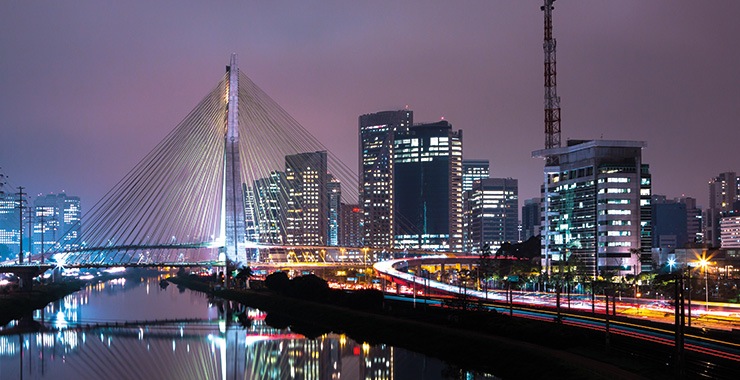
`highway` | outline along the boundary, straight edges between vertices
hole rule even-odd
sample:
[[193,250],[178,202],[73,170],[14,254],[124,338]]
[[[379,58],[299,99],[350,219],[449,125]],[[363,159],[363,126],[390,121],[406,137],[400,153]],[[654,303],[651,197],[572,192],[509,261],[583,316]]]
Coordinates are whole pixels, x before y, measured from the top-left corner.
[[[571,295],[570,303],[562,293],[560,313],[556,307],[556,295],[551,293],[511,291],[513,303],[509,304],[506,290],[490,291],[486,292],[443,283],[417,276],[395,268],[416,266],[446,258],[445,254],[421,258],[393,260],[376,263],[373,268],[382,277],[400,284],[397,295],[389,294],[387,298],[444,306],[450,300],[459,300],[464,297],[468,302],[517,317],[544,321],[604,332],[613,336],[637,339],[650,344],[644,347],[635,347],[634,343],[625,344],[623,349],[631,354],[656,355],[648,347],[664,347],[658,351],[670,351],[675,346],[674,309],[665,300],[635,299],[609,300],[609,322],[606,317],[606,303],[603,296],[595,298],[596,302],[592,307],[590,295]],[[709,311],[705,311],[706,303],[696,303],[692,304],[693,328],[686,330],[684,348],[687,355],[686,366],[692,368],[691,373],[709,373],[707,367],[719,372],[740,373],[740,360],[740,308],[732,304],[709,303]],[[712,334],[710,330],[717,330],[718,334]],[[661,360],[659,356],[654,360]]]

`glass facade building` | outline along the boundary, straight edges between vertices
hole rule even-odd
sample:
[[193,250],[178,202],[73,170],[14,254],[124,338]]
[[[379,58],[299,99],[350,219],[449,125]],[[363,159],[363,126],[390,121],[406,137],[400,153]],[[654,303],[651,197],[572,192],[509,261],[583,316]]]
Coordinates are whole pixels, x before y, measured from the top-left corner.
[[415,248],[458,252],[462,252],[462,225],[462,131],[453,131],[451,123],[444,121],[435,123],[414,125],[406,131],[396,132],[393,144],[393,182],[394,218],[394,247],[399,248]]
[[287,229],[286,240],[289,245],[316,245],[323,246],[328,244],[328,222],[329,210],[328,193],[327,152],[319,151],[285,156],[285,171],[289,194],[287,214]]
[[489,178],[490,172],[490,165],[488,160],[480,159],[463,159],[463,192],[472,190],[474,181]]
[[359,168],[360,206],[363,218],[362,232],[364,245],[372,247],[393,247],[394,230],[393,165],[393,150],[394,136],[396,132],[406,131],[413,123],[413,110],[396,110],[367,114],[359,116],[359,131],[360,147]]
[[35,199],[32,216],[33,234],[33,253],[45,252],[50,249],[63,250],[79,248],[79,241],[81,230],[81,217],[80,198],[61,193],[41,196]]
[[735,172],[723,172],[709,181],[709,203],[704,220],[705,224],[704,233],[705,242],[715,247],[719,247],[721,244],[720,222],[722,213],[731,211],[734,203],[740,199],[740,179]]
[[543,192],[544,213],[543,218],[543,246],[542,259],[544,269],[549,272],[558,267],[559,261],[572,259],[577,264],[582,275],[608,277],[652,271],[651,190],[651,177],[648,165],[643,164],[641,152],[646,143],[636,141],[587,140],[570,140],[565,147],[537,151],[532,154],[539,157],[556,157],[558,165],[545,167],[547,187]]
[[542,206],[540,198],[526,199],[522,208],[521,222],[522,228],[522,233],[521,240],[525,241],[530,238],[540,235],[541,208]]
[[469,227],[468,238],[466,242],[466,252],[479,253],[484,245],[489,245],[493,253],[505,242],[516,243],[518,239],[518,180],[509,178],[487,178],[476,181],[466,200],[466,217]]
[[328,204],[328,245],[333,246],[339,246],[339,227],[342,222],[340,209],[341,201],[341,183],[337,178],[330,174],[328,174],[327,190]]

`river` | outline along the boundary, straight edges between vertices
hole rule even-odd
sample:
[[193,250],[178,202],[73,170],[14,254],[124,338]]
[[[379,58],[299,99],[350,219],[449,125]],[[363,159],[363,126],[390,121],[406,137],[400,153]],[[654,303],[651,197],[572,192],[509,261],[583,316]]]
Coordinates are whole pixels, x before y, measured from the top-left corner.
[[454,379],[495,378],[489,375],[472,374],[449,365],[440,360],[383,344],[370,345],[355,341],[343,335],[331,333],[310,339],[287,328],[272,328],[265,320],[275,325],[263,312],[234,305],[229,324],[225,315],[230,306],[222,301],[209,299],[206,295],[173,286],[161,287],[158,278],[122,278],[89,286],[33,313],[33,321],[23,323],[42,327],[35,332],[13,333],[24,327],[16,321],[0,330],[0,379],[328,379]]

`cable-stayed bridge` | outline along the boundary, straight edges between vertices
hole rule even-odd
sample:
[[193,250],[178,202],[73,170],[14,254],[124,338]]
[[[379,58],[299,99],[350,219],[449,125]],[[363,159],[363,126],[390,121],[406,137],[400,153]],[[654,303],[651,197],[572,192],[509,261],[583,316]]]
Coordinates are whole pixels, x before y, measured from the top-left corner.
[[375,255],[377,251],[359,247],[339,247],[330,213],[338,213],[339,201],[352,205],[357,202],[357,176],[241,71],[237,68],[237,56],[233,54],[225,73],[215,86],[181,122],[83,217],[81,228],[71,232],[43,253],[28,258],[29,262],[53,261],[64,266],[101,266],[224,265],[227,261],[244,264],[266,260],[320,260],[326,262],[350,261]]

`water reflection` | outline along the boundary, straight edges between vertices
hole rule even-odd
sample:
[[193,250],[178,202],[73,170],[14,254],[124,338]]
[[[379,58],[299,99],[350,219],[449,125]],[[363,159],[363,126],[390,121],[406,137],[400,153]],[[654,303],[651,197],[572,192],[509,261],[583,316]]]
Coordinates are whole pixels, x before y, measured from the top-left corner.
[[[441,361],[382,344],[372,346],[356,342],[343,335],[326,333],[315,339],[308,339],[285,326],[271,326],[265,313],[226,302],[208,299],[204,294],[187,291],[181,294],[177,287],[160,287],[157,277],[140,281],[120,280],[92,286],[49,305],[33,315],[41,330],[35,332],[11,335],[0,335],[0,374],[3,379],[65,379],[69,378],[112,379],[417,379],[474,378],[466,373],[452,369]],[[0,334],[10,334],[22,325],[18,323],[6,327]]]

